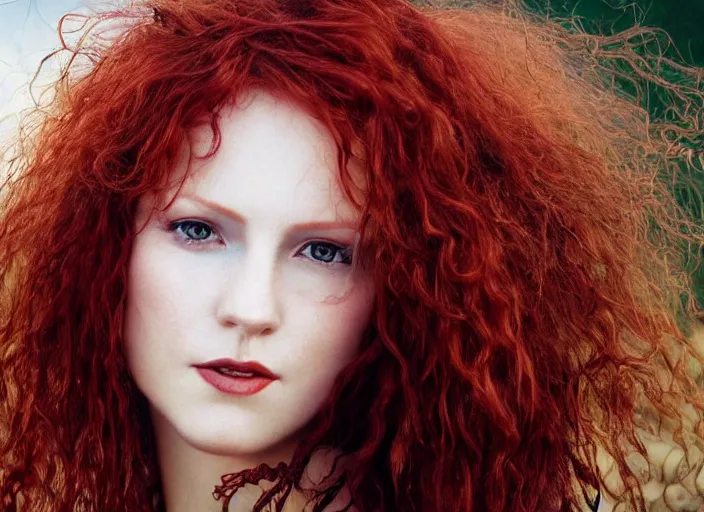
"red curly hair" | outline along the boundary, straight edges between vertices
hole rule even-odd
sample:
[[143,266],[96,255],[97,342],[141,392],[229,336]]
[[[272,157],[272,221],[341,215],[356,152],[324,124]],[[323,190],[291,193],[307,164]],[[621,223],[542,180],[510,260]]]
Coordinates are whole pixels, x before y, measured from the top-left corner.
[[[399,0],[149,0],[129,9],[90,18],[76,47],[64,43],[73,58],[57,84],[54,102],[38,114],[35,133],[18,138],[3,191],[0,230],[0,493],[3,510],[103,511],[163,509],[146,403],[129,376],[121,346],[128,268],[136,203],[144,194],[166,190],[173,165],[190,127],[208,118],[217,133],[217,110],[245,90],[258,86],[296,100],[329,129],[338,145],[341,183],[363,212],[362,261],[375,277],[376,299],[372,325],[357,357],[343,373],[312,431],[289,464],[224,476],[215,493],[226,503],[242,484],[268,478],[277,484],[259,500],[257,511],[270,502],[280,511],[316,446],[337,446],[347,457],[343,476],[316,496],[318,511],[345,485],[359,510],[522,512],[572,510],[604,482],[596,463],[597,448],[611,454],[624,483],[623,496],[640,507],[643,490],[626,460],[627,448],[646,454],[635,428],[646,415],[672,427],[683,440],[703,437],[701,392],[687,369],[700,362],[680,327],[698,313],[688,297],[689,279],[682,266],[688,246],[704,242],[702,227],[686,219],[661,179],[701,163],[702,154],[686,148],[704,95],[701,88],[665,83],[629,45],[630,34],[601,47],[601,39],[531,19],[519,10],[476,5],[468,10],[420,8]],[[679,98],[680,125],[653,124],[634,99],[609,84],[619,69],[604,65],[604,57],[633,63],[633,74],[658,83]],[[352,155],[364,161],[364,198],[346,168]],[[700,70],[678,67],[681,72],[702,79]]]

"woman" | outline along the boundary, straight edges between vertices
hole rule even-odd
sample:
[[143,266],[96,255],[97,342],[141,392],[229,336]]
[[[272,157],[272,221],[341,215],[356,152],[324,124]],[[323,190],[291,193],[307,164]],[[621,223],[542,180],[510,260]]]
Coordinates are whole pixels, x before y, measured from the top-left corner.
[[[2,412],[2,494],[6,510],[228,510],[549,511],[625,507],[642,511],[648,503],[684,497],[696,505],[704,402],[696,382],[701,362],[684,335],[698,311],[687,298],[686,247],[704,241],[701,226],[686,219],[659,178],[682,174],[682,157],[696,170],[702,155],[686,146],[697,139],[697,110],[682,106],[679,125],[653,126],[631,97],[613,92],[596,40],[484,6],[465,11],[419,9],[401,0],[157,0],[106,16],[85,34],[35,137],[12,159],[0,225]],[[698,106],[704,97],[701,89],[665,83],[665,89]],[[655,500],[648,483],[655,470],[663,488]],[[670,469],[655,468],[665,445]],[[623,47],[619,55],[637,62],[638,53]],[[638,67],[644,79],[663,80]],[[657,454],[642,444],[660,442]],[[110,27],[109,45],[100,26]]]

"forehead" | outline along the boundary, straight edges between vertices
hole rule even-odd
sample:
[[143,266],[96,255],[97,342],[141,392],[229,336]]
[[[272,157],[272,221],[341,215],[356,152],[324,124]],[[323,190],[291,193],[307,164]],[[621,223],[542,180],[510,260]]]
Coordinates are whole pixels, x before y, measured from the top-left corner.
[[[227,207],[232,207],[247,217],[294,216],[298,222],[302,216],[317,220],[349,219],[356,214],[354,207],[346,198],[340,186],[336,147],[333,138],[324,126],[291,101],[257,90],[244,96],[235,104],[226,106],[219,113],[218,123],[221,139],[218,150],[210,159],[193,159],[190,177],[185,183],[181,192],[199,196]],[[197,156],[208,152],[212,138],[210,127],[200,126],[191,133],[192,153]]]

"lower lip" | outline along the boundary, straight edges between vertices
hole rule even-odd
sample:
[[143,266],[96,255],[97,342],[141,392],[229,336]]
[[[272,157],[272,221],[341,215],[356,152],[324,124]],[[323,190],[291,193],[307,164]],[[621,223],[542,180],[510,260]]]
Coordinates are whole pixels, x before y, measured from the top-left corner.
[[222,374],[211,368],[197,368],[198,372],[204,380],[218,390],[227,394],[244,396],[256,394],[274,381],[269,378],[259,376],[255,377],[235,377]]

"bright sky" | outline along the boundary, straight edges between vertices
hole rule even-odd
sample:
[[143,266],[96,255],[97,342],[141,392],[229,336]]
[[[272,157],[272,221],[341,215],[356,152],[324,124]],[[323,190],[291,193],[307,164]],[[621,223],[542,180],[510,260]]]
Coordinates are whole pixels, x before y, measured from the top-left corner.
[[15,120],[13,115],[22,109],[32,105],[28,92],[28,84],[37,69],[42,58],[59,46],[57,31],[58,22],[63,15],[70,12],[85,12],[85,10],[101,10],[117,4],[120,0],[0,0],[0,138],[12,130]]

